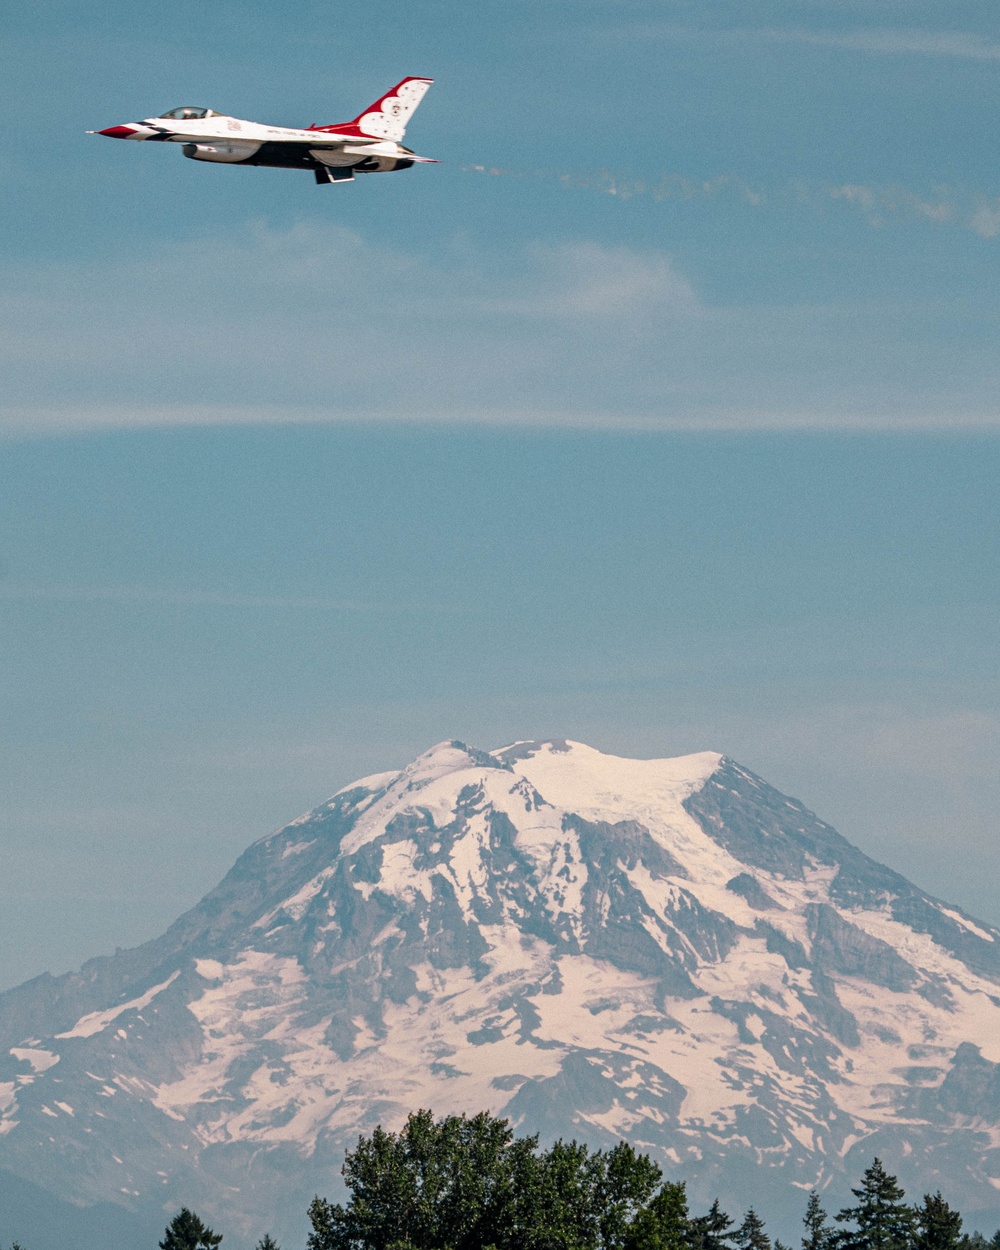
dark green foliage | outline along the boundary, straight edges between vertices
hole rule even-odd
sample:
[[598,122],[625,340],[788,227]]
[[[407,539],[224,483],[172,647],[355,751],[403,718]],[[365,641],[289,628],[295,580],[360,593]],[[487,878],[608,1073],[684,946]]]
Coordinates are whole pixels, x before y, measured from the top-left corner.
[[[716,1200],[706,1215],[690,1217],[684,1183],[663,1181],[659,1166],[624,1142],[612,1149],[592,1151],[582,1143],[559,1141],[540,1151],[537,1136],[516,1139],[507,1121],[485,1113],[435,1118],[429,1110],[412,1113],[399,1134],[378,1128],[348,1153],[342,1170],[349,1196],[346,1206],[315,1198],[309,1210],[308,1250],[790,1250],[767,1235],[764,1221],[751,1206],[738,1229]],[[962,1236],[962,1218],[938,1193],[925,1195],[920,1207],[906,1205],[904,1191],[876,1157],[853,1193],[857,1204],[837,1212],[836,1220],[846,1228],[834,1230],[815,1190],[808,1195],[800,1250],[1000,1250],[1000,1231],[988,1242],[979,1232]],[[186,1209],[172,1222],[160,1250],[214,1250],[220,1240]],[[280,1250],[270,1236],[264,1236],[255,1250]]]
[[626,1232],[623,1242],[624,1250],[688,1250],[691,1225],[688,1214],[685,1184],[666,1182],[645,1206],[636,1213]]
[[507,1123],[484,1114],[472,1118],[450,1116],[436,1123],[429,1111],[412,1114],[400,1134],[387,1133],[379,1127],[347,1155],[342,1174],[351,1197],[346,1208],[316,1198],[308,1210],[313,1230],[308,1240],[309,1250],[338,1250],[354,1247],[378,1250],[407,1245],[419,1250],[442,1250],[446,1247],[482,1247],[493,1242],[492,1228],[503,1229],[521,1222],[519,1207],[537,1196],[538,1184],[533,1162],[537,1138],[514,1140]]
[[817,1191],[811,1190],[803,1222],[806,1231],[802,1239],[802,1250],[830,1250],[836,1239],[836,1232],[828,1226],[828,1215],[820,1202]]
[[732,1235],[732,1239],[738,1250],[772,1250],[771,1239],[766,1235],[764,1222],[751,1206],[746,1213],[743,1223]]
[[996,1231],[991,1239],[987,1240],[982,1233],[975,1231],[971,1234],[963,1234],[959,1240],[959,1250],[1000,1250],[1000,1230]]
[[623,1247],[638,1213],[657,1203],[657,1216],[663,1223],[664,1229],[686,1226],[686,1197],[683,1186],[660,1186],[662,1171],[647,1155],[639,1155],[627,1142],[621,1142],[609,1152],[599,1152],[591,1157],[599,1182],[595,1191],[596,1206],[600,1214],[601,1244],[606,1247]]
[[879,1159],[875,1158],[864,1174],[861,1187],[851,1191],[858,1200],[857,1206],[841,1210],[836,1216],[837,1222],[852,1222],[856,1228],[845,1230],[838,1238],[838,1243],[842,1250],[910,1250],[916,1228],[916,1217],[913,1209],[904,1202],[904,1192],[895,1178],[887,1173]]
[[707,1215],[692,1219],[689,1240],[692,1250],[730,1250],[729,1244],[732,1238],[732,1233],[728,1231],[734,1222],[720,1207],[719,1201],[715,1199]]
[[958,1250],[963,1239],[961,1233],[963,1220],[959,1212],[953,1210],[938,1191],[935,1195],[925,1194],[922,1204],[916,1208],[916,1235],[914,1241],[914,1250]]
[[522,1241],[516,1237],[496,1242],[498,1248],[569,1246],[577,1250],[618,1250],[625,1245],[628,1232],[638,1212],[650,1201],[662,1176],[659,1168],[646,1156],[637,1155],[632,1147],[623,1142],[608,1152],[590,1152],[585,1145],[560,1142],[533,1159],[537,1187],[534,1208],[526,1203],[519,1212]]
[[[429,1110],[412,1114],[398,1135],[378,1129],[346,1157],[343,1173],[350,1197],[346,1207],[315,1198],[308,1212],[312,1226],[308,1250],[631,1250],[630,1234],[637,1217],[657,1194],[661,1176],[659,1167],[624,1142],[609,1151],[592,1151],[577,1142],[556,1142],[549,1150],[539,1153],[537,1137],[515,1139],[507,1121],[482,1113],[474,1117],[448,1116],[436,1122]],[[679,1242],[651,1240],[687,1219],[682,1187],[665,1194],[649,1220],[641,1250],[680,1246]]]
[[280,1250],[280,1248],[270,1235],[266,1234],[257,1243],[255,1250]]
[[204,1225],[197,1215],[185,1207],[175,1216],[166,1229],[164,1239],[158,1243],[161,1250],[212,1250],[220,1244],[223,1238]]

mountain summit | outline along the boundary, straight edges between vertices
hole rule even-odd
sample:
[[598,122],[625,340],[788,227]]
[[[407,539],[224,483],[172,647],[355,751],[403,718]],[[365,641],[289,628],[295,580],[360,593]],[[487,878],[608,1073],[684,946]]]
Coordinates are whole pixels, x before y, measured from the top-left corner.
[[624,1137],[656,1157],[670,1178],[688,1180],[692,1200],[792,1211],[795,1189],[829,1188],[839,1197],[876,1153],[915,1191],[940,1188],[965,1211],[995,1211],[1000,1180],[1000,931],[938,901],[863,854],[805,808],[727,758],[709,752],[666,760],[621,760],[574,742],[549,740],[482,752],[455,741],[439,744],[402,770],[364,778],[246,851],[220,884],[158,939],[58,978],[42,977],[0,995],[0,1168],[83,1207],[107,1202],[156,1216],[182,1202],[235,1236],[300,1230],[312,1194],[336,1194],[343,1151],[378,1122],[397,1128],[409,1109],[503,1113],[522,1130],[607,1144]]

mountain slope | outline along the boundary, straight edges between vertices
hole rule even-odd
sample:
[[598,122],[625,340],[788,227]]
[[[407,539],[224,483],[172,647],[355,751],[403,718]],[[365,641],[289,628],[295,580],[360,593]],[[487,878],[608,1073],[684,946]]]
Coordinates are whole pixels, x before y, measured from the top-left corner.
[[788,1210],[794,1187],[828,1186],[839,1194],[877,1152],[914,1188],[942,1187],[966,1211],[994,1209],[1000,1181],[1000,932],[930,897],[860,852],[812,814],[731,761],[711,753],[657,761],[619,760],[573,742],[523,743],[489,754],[452,742],[438,745],[402,771],[365,778],[247,851],[215,890],[157,940],[59,978],[41,977],[0,996],[0,1167],[83,1206],[110,1201],[143,1216],[183,1201],[235,1235],[298,1229],[313,1192],[334,1193],[344,1149],[377,1122],[398,1123],[410,1108],[503,1112],[523,1130],[610,1143],[623,1135],[656,1155],[671,1175],[688,1179],[693,1197]]

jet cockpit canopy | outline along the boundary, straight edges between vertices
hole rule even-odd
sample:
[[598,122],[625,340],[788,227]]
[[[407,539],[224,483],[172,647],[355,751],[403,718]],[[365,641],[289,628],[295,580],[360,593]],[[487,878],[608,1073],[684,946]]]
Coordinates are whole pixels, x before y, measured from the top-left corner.
[[183,120],[194,120],[221,115],[213,110],[201,107],[183,106],[171,110],[158,116],[162,119]]

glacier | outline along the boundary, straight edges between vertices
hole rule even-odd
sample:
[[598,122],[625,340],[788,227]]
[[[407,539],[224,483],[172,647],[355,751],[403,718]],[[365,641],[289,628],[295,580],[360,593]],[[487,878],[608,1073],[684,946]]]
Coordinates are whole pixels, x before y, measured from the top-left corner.
[[572,741],[552,740],[483,751],[455,741],[438,744],[400,771],[367,776],[248,849],[221,883],[159,938],[61,977],[43,976],[0,995],[0,1174],[85,1209],[110,1204],[154,1224],[183,1202],[241,1245],[268,1231],[300,1239],[309,1198],[336,1194],[344,1151],[377,1123],[397,1128],[410,1109],[503,1113],[522,1131],[610,1144],[623,1137],[650,1154],[704,1206],[718,1194],[734,1213],[750,1203],[791,1220],[813,1186],[836,1202],[876,1153],[915,1195],[939,1187],[962,1210],[996,1220],[1000,1167],[1000,931],[931,896],[868,857],[803,806],[730,759],[710,751],[667,760],[619,759]]

